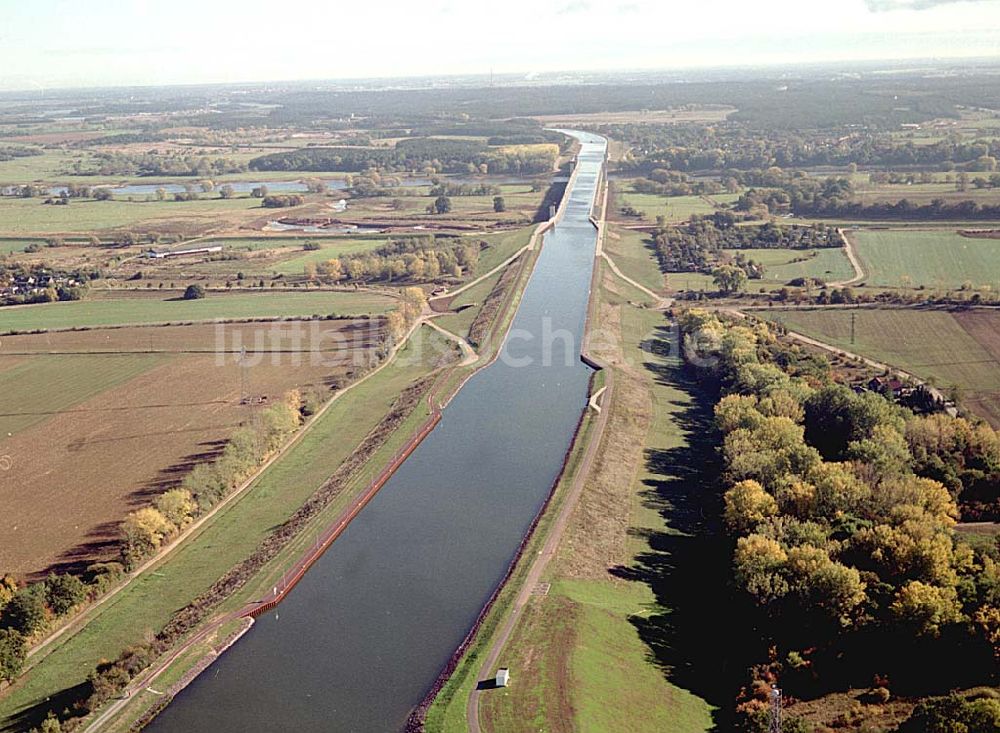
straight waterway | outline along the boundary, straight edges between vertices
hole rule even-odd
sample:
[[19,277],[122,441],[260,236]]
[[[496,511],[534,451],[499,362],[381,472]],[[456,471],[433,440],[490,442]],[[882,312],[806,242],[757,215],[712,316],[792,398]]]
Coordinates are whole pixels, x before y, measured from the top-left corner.
[[588,220],[605,151],[604,139],[584,133],[573,133],[582,143],[576,178],[561,221],[549,231],[498,361],[471,378],[443,413],[442,421],[276,610],[260,618],[248,634],[183,691],[148,729],[154,733],[277,731],[372,732],[400,730],[412,708],[421,701],[501,580],[558,474],[586,401],[591,370],[579,360],[595,254],[596,230]]

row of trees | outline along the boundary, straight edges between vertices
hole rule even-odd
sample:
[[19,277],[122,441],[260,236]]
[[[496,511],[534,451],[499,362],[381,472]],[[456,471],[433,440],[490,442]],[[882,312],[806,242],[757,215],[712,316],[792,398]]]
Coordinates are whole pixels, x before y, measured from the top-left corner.
[[117,563],[97,563],[88,567],[82,577],[70,573],[58,574],[52,573],[44,580],[29,584],[20,584],[10,575],[0,576],[0,681],[12,681],[21,672],[30,644],[48,629],[53,620],[70,614],[81,604],[102,594],[121,577],[122,567]]
[[266,208],[278,208],[293,207],[302,205],[305,201],[303,196],[295,194],[287,195],[267,195],[263,197],[261,205]]
[[398,307],[388,312],[386,323],[386,329],[388,340],[394,344],[398,344],[416,321],[421,315],[426,304],[426,295],[420,287],[407,287],[402,290],[402,299]]
[[[842,247],[842,241],[836,229],[820,224],[809,226],[780,226],[770,222],[759,226],[735,226],[736,218],[731,212],[717,212],[709,217],[693,217],[688,224],[670,225],[660,221],[654,235],[654,242],[661,269],[665,272],[709,272],[720,259],[723,250],[787,248],[796,249]],[[763,269],[756,265],[744,268],[749,277],[759,277]]]
[[396,239],[370,252],[345,255],[315,264],[307,263],[304,268],[304,275],[310,279],[316,278],[333,283],[349,282],[356,283],[409,281],[414,282],[434,281],[441,277],[457,278],[474,274],[478,265],[480,251],[489,246],[485,241],[467,242],[429,236]]
[[[759,609],[761,627],[777,649],[769,673],[784,677],[788,688],[828,689],[881,675],[915,687],[925,683],[899,652],[915,646],[941,664],[961,649],[963,669],[948,679],[990,679],[1000,650],[1000,568],[996,549],[975,550],[958,540],[953,528],[960,512],[955,496],[966,490],[964,479],[996,498],[1000,492],[1000,442],[992,429],[940,414],[918,417],[873,392],[857,394],[814,369],[799,371],[796,360],[764,324],[733,325],[708,312],[690,311],[681,318],[685,356],[698,375],[722,389],[715,413],[724,464],[724,519],[733,544],[733,579]],[[752,716],[759,704],[751,700],[742,711]]]
[[823,129],[782,130],[779,126],[763,128],[737,122],[719,124],[622,124],[601,126],[600,132],[630,144],[631,152],[623,163],[624,168],[638,172],[662,168],[680,171],[712,171],[760,169],[773,166],[790,167],[834,166],[915,166],[932,167],[942,170],[993,171],[1000,153],[1000,142],[992,138],[968,141],[959,134],[946,135],[943,139],[927,144],[921,144],[886,131],[854,126]]
[[250,169],[262,171],[311,171],[320,172],[341,171],[352,172],[372,169],[387,172],[412,171],[430,173],[491,174],[507,174],[526,175],[550,172],[553,168],[559,151],[558,145],[538,145],[492,148],[481,142],[473,140],[434,138],[412,138],[399,141],[393,148],[311,148],[273,153],[250,160]]
[[940,198],[925,204],[918,204],[903,198],[897,201],[879,201],[865,203],[857,199],[853,185],[849,178],[833,176],[822,179],[808,176],[801,172],[786,172],[778,167],[765,170],[754,170],[737,173],[739,183],[752,187],[740,197],[735,206],[737,211],[749,212],[757,216],[788,212],[811,217],[874,219],[906,219],[927,220],[956,219],[991,220],[1000,218],[1000,205],[983,204],[972,200],[950,201]]
[[42,155],[44,152],[42,148],[33,146],[12,145],[7,144],[0,146],[0,162],[4,162],[14,160],[18,158]]
[[126,176],[194,176],[207,177],[247,171],[247,164],[241,161],[224,158],[210,158],[206,156],[195,156],[187,154],[151,152],[140,154],[130,154],[117,151],[95,153],[94,163],[91,167],[74,166],[73,173],[77,175]]

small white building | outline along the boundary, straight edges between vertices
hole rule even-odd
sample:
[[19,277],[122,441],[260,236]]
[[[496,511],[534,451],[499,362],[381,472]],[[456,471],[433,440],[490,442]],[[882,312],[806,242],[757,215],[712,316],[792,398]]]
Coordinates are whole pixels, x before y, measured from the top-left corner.
[[495,685],[498,688],[508,686],[510,677],[509,670],[508,668],[500,668],[496,674]]

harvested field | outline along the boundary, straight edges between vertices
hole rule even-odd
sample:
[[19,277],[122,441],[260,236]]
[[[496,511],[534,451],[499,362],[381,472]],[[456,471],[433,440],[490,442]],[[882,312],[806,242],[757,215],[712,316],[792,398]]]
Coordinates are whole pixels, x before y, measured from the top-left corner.
[[988,286],[995,290],[1000,284],[1000,247],[990,240],[964,237],[955,231],[943,230],[906,231],[902,230],[861,230],[848,234],[855,243],[867,277],[865,282],[869,285],[903,287],[924,287],[956,290],[964,284],[974,287]]
[[[112,388],[154,367],[159,360],[154,354],[126,355],[113,359],[90,356],[42,356],[20,359],[10,367],[0,371],[0,391],[4,396],[3,407],[0,411],[0,436],[18,433],[52,415],[69,409],[95,395]],[[0,365],[4,364],[8,357],[1,357]]]
[[260,353],[304,354],[321,354],[325,360],[345,348],[371,348],[380,334],[381,318],[360,318],[332,320],[285,320],[185,325],[151,325],[89,330],[62,331],[6,336],[0,342],[0,366],[8,358],[19,355],[45,354],[170,353],[239,353],[244,346],[250,356]]
[[[214,326],[124,328],[4,338],[2,350],[20,349],[22,356],[0,356],[0,388],[16,397],[0,417],[0,455],[9,457],[9,470],[0,473],[0,486],[5,510],[0,523],[0,569],[32,576],[52,567],[79,567],[108,557],[119,520],[129,511],[147,504],[153,496],[177,485],[193,466],[217,455],[234,429],[252,420],[261,409],[292,388],[325,393],[370,362],[379,338],[378,321],[353,324],[339,321],[227,324],[221,336]],[[156,353],[128,352],[134,343],[141,347],[151,334]],[[82,355],[38,353],[42,348],[89,351]],[[240,343],[250,345],[243,366],[239,364]],[[331,346],[347,340],[349,349]],[[244,395],[252,398],[252,404],[240,404]],[[4,369],[6,360],[19,360]]]
[[[1000,318],[1000,312],[986,309],[955,313],[937,310],[860,309],[844,310],[757,311],[757,315],[780,322],[797,331],[830,344],[900,368],[926,379],[933,379],[942,390],[956,384],[963,393],[962,404],[996,425],[1000,425]],[[850,337],[852,314],[855,322],[855,344]]]

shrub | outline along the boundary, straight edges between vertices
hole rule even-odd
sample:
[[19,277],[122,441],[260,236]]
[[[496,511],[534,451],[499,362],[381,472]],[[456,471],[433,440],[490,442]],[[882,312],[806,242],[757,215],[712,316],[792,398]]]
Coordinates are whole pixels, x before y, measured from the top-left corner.
[[146,507],[129,514],[121,525],[122,541],[121,553],[125,567],[130,570],[135,568],[141,561],[155,553],[161,545],[164,538],[174,530],[174,526],[155,507]]
[[182,299],[188,300],[201,299],[206,296],[205,288],[200,284],[191,284],[187,286]]
[[12,681],[20,672],[27,654],[27,645],[23,635],[18,631],[11,629],[0,629],[0,680]]
[[51,573],[45,582],[46,598],[49,608],[58,616],[66,613],[86,598],[87,590],[83,582],[78,578],[71,574],[58,575]]
[[43,628],[46,624],[45,593],[43,584],[35,584],[19,590],[7,604],[0,619],[0,628],[12,629],[26,636],[30,636]]
[[970,701],[954,694],[947,697],[937,698],[923,701],[917,705],[909,719],[900,726],[899,733],[954,733],[958,731],[965,733],[991,733],[1000,727],[1000,701],[988,698],[983,698]]
[[886,704],[891,698],[891,692],[885,687],[880,686],[878,687],[874,687],[861,695],[860,700],[866,704]]
[[122,564],[118,562],[103,562],[93,564],[87,567],[86,574],[90,584],[94,589],[96,595],[100,595],[110,587],[121,579],[125,571]]
[[165,492],[154,501],[155,508],[172,524],[179,529],[188,525],[197,509],[197,504],[194,500],[189,490],[178,488]]

